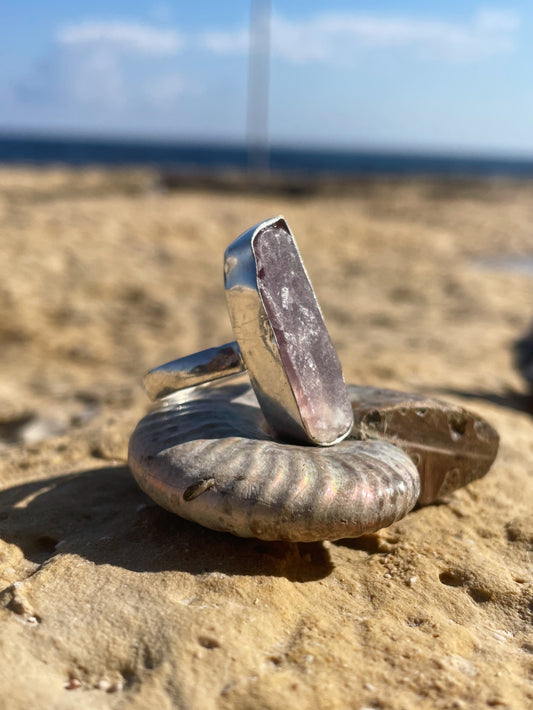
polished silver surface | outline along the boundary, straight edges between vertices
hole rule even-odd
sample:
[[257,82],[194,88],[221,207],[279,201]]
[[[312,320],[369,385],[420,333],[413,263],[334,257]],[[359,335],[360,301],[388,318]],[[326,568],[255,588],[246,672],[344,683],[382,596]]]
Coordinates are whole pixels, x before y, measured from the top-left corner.
[[420,489],[420,480],[415,464],[400,448],[384,441],[359,441],[347,439],[332,447],[304,446],[282,442],[271,433],[252,389],[247,385],[235,385],[227,382],[178,392],[160,403],[140,421],[131,438],[129,448],[129,465],[140,487],[161,506],[185,518],[215,530],[268,540],[311,541],[353,537],[378,530],[401,518],[415,505]]
[[202,384],[206,382],[238,374],[246,369],[237,343],[233,342],[217,347],[207,349],[162,365],[149,371],[143,378],[143,384],[151,400],[165,397],[178,390],[187,388]]
[[290,228],[282,216],[258,224],[244,233],[227,248],[225,256],[225,286],[229,313],[235,335],[261,408],[269,424],[279,436],[297,441],[327,446],[341,441],[351,430],[353,418],[340,363],[326,328],[325,322]]
[[327,331],[321,311],[289,226],[281,216],[265,221],[246,231],[227,248],[224,263],[225,287],[229,314],[237,342],[179,359],[156,368],[145,375],[144,384],[151,399],[162,398],[176,391],[247,370],[262,410],[272,430],[282,438],[302,443],[329,446],[342,440],[351,430],[353,417],[339,359]]

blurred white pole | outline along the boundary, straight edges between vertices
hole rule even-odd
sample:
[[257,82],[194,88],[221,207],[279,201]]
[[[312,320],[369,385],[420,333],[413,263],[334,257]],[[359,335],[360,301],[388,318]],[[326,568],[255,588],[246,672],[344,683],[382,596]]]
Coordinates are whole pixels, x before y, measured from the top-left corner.
[[250,38],[249,57],[248,85],[247,130],[248,166],[251,171],[267,171],[269,166],[268,123],[269,99],[270,41],[270,19],[271,13],[270,0],[251,0]]

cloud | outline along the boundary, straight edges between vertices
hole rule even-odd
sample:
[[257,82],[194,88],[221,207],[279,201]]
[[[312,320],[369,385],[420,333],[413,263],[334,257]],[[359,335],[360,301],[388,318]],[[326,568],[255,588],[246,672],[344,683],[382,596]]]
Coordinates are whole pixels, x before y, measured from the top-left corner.
[[[404,48],[423,52],[437,58],[472,60],[513,50],[515,45],[515,35],[520,23],[517,14],[504,10],[480,10],[468,21],[456,22],[403,15],[328,12],[317,14],[301,20],[292,20],[276,14],[272,19],[271,39],[273,56],[297,63],[318,61],[331,62],[352,60],[364,49]],[[207,50],[218,54],[241,53],[247,50],[249,39],[248,32],[242,28],[227,32],[207,32],[199,38],[200,45]]]
[[170,72],[155,76],[148,86],[145,87],[145,95],[152,105],[162,108],[170,108],[178,103],[181,99],[183,94],[192,90],[179,72]]
[[211,31],[203,33],[198,37],[197,42],[200,48],[219,54],[240,54],[248,51],[249,43],[249,33],[247,29],[242,29],[228,32],[220,31]]
[[126,75],[118,58],[112,53],[101,49],[89,51],[67,50],[61,47],[54,47],[24,76],[14,84],[13,93],[18,103],[42,107],[54,107],[58,110],[67,110],[72,106],[77,106],[83,110],[105,106],[106,110],[112,112],[120,109],[127,99]]
[[[1,89],[3,109],[28,121],[37,121],[39,116],[48,116],[51,123],[59,121],[97,125],[133,125],[136,121],[158,125],[166,120],[174,126],[181,116],[190,116],[202,105],[202,119],[211,113],[205,110],[217,88],[213,81],[208,95],[209,70],[218,71],[218,58],[234,55],[244,59],[249,47],[249,29],[238,27],[226,31],[222,25],[186,36],[170,22],[149,23],[128,19],[110,21],[95,19],[76,22],[58,28],[50,45],[30,69]],[[273,16],[271,32],[272,56],[287,63],[300,64],[319,63],[352,66],[363,58],[368,64],[376,54],[402,50],[402,56],[447,61],[476,61],[486,57],[512,51],[516,47],[520,18],[509,10],[480,10],[464,20],[443,20],[429,14],[423,17],[401,14],[326,11],[295,19],[279,14]],[[198,66],[186,63],[186,52],[191,50],[205,54]],[[168,13],[168,6],[162,5],[160,10]]]
[[59,44],[67,46],[88,47],[93,46],[106,46],[115,50],[146,54],[173,54],[182,49],[184,41],[180,33],[174,29],[162,29],[139,23],[122,21],[99,22],[91,21],[83,21],[83,22],[66,26],[60,29],[57,35],[57,40]]
[[130,114],[138,110],[154,112],[176,106],[186,88],[186,83],[173,66],[168,64],[184,45],[181,35],[176,29],[160,29],[153,26],[127,21],[103,22],[85,21],[63,27],[57,33],[53,44],[28,74],[20,78],[13,88],[15,99],[19,102],[64,110],[77,109],[97,115]]

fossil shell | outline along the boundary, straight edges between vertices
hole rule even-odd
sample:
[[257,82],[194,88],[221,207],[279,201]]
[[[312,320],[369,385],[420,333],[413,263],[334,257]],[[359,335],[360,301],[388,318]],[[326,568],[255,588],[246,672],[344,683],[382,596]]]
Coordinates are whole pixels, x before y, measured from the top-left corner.
[[364,440],[377,440],[388,441],[403,449],[417,465],[421,481],[421,490],[418,503],[424,505],[443,499],[455,490],[485,475],[490,468],[497,454],[499,442],[499,434],[489,423],[474,413],[454,404],[418,395],[370,387],[348,386],[354,414],[354,426],[350,436]]
[[309,541],[353,537],[380,529],[403,517],[416,503],[420,491],[419,475],[413,462],[401,449],[387,442],[346,440],[328,448],[281,443],[270,434],[253,392],[248,385],[209,385],[177,393],[161,403],[140,421],[130,440],[129,465],[140,487],[161,506],[183,517],[215,530],[268,540]]

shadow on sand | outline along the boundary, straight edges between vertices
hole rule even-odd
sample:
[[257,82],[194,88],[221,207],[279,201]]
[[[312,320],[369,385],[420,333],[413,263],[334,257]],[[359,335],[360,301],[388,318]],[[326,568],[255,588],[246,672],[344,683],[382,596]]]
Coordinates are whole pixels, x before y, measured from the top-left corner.
[[140,572],[151,571],[178,570],[194,574],[201,574],[215,571],[233,575],[258,575],[283,576],[292,581],[302,582],[324,578],[333,570],[329,553],[322,543],[265,542],[254,539],[245,539],[209,530],[171,514],[155,504],[139,489],[127,466],[94,469],[23,484],[0,491],[0,537],[20,547],[28,559],[40,564],[57,553],[75,553],[97,564],[109,564]]
[[533,417],[533,394],[518,392],[510,390],[506,392],[476,391],[472,391],[449,388],[443,388],[438,390],[432,389],[432,393],[438,392],[444,396],[455,396],[471,400],[484,400],[501,407],[531,414]]

